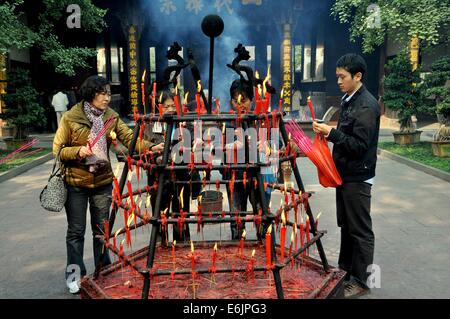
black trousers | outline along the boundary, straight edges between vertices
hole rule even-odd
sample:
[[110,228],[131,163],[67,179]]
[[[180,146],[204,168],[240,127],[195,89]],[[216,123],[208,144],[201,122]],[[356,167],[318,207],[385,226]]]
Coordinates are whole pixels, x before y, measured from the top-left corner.
[[[229,184],[226,184],[227,194],[230,210],[232,213],[230,217],[235,217],[234,212],[237,211],[247,211],[247,201],[249,200],[251,204],[254,215],[256,216],[261,208],[259,201],[260,196],[259,195],[258,189],[254,189],[250,182],[244,189],[243,183],[235,183],[234,185],[233,198],[231,198],[231,193],[230,189]],[[245,222],[242,221],[240,226],[238,227],[236,220],[230,223],[231,234],[232,240],[237,240],[241,238],[242,234],[245,229]],[[257,239],[262,240],[264,231],[260,224],[256,231]],[[265,194],[267,203],[268,205],[270,201],[271,194],[266,192]],[[240,217],[244,220],[244,215]]]
[[[180,216],[181,205],[180,200],[181,191],[183,190],[183,211],[189,213],[190,209],[190,197],[191,193],[189,184],[176,184],[170,181],[166,180],[164,184],[163,195],[161,200],[160,211],[164,211],[168,207],[166,217],[169,218],[173,215],[175,219]],[[178,224],[173,224],[173,226],[168,225],[164,234],[160,231],[158,237],[161,236],[161,241],[163,244],[167,244],[168,238],[168,231],[169,227],[173,227],[173,240],[179,242],[190,241],[190,235],[189,224],[184,223],[182,229],[180,229]],[[151,204],[153,213],[155,210],[157,192],[152,190]],[[187,180],[186,177],[179,180]]]
[[[102,235],[104,231],[104,221],[108,220],[112,199],[112,184],[96,188],[87,188],[67,186],[68,196],[65,207],[68,225],[66,237],[67,255],[67,266],[72,265],[78,265],[81,271],[80,276],[86,276],[86,268],[83,260],[84,250],[84,237],[86,229],[86,224],[87,206],[89,201],[89,209],[91,217],[91,226],[93,241],[94,262],[96,267],[98,265],[103,248],[103,246],[99,239],[94,236],[98,235]],[[106,252],[102,265],[107,265],[111,263],[108,252]],[[67,271],[68,267],[66,270],[66,278],[72,273]]]
[[366,284],[368,276],[367,267],[373,263],[374,247],[375,238],[372,229],[372,223],[370,213],[371,191],[371,185],[363,182],[346,183],[336,188],[337,218],[337,223],[341,230],[341,239],[339,259],[338,263],[340,268],[348,272],[347,279],[353,278],[364,287],[368,286]]

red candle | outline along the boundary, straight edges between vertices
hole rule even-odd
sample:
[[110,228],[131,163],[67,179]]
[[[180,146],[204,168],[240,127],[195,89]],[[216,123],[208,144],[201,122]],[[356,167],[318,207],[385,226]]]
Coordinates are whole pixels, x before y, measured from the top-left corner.
[[163,94],[161,92],[159,99],[159,116],[162,117],[163,115],[162,99]]
[[265,237],[266,251],[266,269],[269,270],[270,270],[271,266],[271,237],[272,225],[270,225],[267,230]]
[[316,217],[315,224],[316,232],[318,229],[318,222],[320,217],[322,213],[323,212],[319,212],[318,216]]
[[191,240],[190,244],[191,242],[191,262],[192,274],[194,277],[195,269],[195,252],[193,243]]
[[215,273],[216,271],[216,267],[217,251],[217,243],[215,243],[212,257],[212,272]]
[[146,114],[145,101],[145,78],[146,70],[144,70],[141,81],[141,95],[142,103],[144,110],[144,115]]
[[119,259],[123,256],[124,252],[123,243],[125,239],[120,243],[119,254]]
[[[260,92],[261,88],[259,84],[258,84],[255,89],[255,101],[259,101],[260,99]],[[255,79],[259,79],[259,72],[257,71],[255,71]]]
[[310,111],[313,121],[315,121],[315,113],[314,111],[312,102],[310,96],[308,96],[307,101],[308,106],[310,110]]
[[156,82],[157,81],[153,82],[152,94],[151,97],[152,103],[151,107],[152,105],[152,111],[150,112],[154,113],[155,112],[156,102]]
[[236,107],[238,112],[238,115],[241,115],[241,105],[242,95],[239,94],[237,103]]
[[109,241],[109,220],[104,220],[104,231],[105,239],[108,243]]
[[281,91],[280,95],[279,106],[279,110],[281,111],[283,110],[282,106],[283,108],[283,99],[284,87]]
[[175,268],[176,260],[175,252],[176,240],[174,240],[172,244],[172,259],[174,268]]
[[225,131],[226,125],[224,122],[222,125],[222,151],[225,151]]
[[[303,249],[304,246],[304,227],[303,220],[301,220],[300,223],[300,244]],[[303,254],[304,256],[304,253]]]
[[134,207],[134,200],[132,196],[133,196],[132,186],[130,180],[127,181],[127,186],[129,194],[129,197],[132,204]]
[[200,117],[201,111],[201,103],[200,98],[201,86],[201,80],[197,81],[197,87],[196,100],[196,104],[198,117]]
[[220,99],[218,98],[215,99],[216,109],[216,113],[219,114],[220,112]]
[[286,230],[286,219],[284,209],[281,214],[282,223],[280,237],[280,244],[281,258],[283,261],[285,253],[285,248]]
[[[310,221],[308,216],[305,223],[306,223],[306,238],[308,244],[310,241]],[[307,253],[309,256],[309,249],[307,249]]]
[[291,236],[289,251],[289,257],[291,257],[292,253],[293,245],[295,242],[295,224],[292,229]]
[[180,116],[181,114],[179,102],[178,95],[178,86],[176,86],[175,91],[174,101],[176,109],[177,116]]
[[246,271],[250,274],[254,282],[254,270],[255,260],[254,258],[256,251],[257,250],[253,249],[250,259],[249,263],[248,263]]
[[114,175],[113,179],[114,185],[114,189],[116,190],[118,197],[118,198],[120,202],[122,201],[121,196],[121,194],[119,190],[119,186],[117,178]]
[[243,231],[240,241],[239,250],[241,257],[243,254],[244,246],[244,242],[246,235],[246,230],[243,230]]

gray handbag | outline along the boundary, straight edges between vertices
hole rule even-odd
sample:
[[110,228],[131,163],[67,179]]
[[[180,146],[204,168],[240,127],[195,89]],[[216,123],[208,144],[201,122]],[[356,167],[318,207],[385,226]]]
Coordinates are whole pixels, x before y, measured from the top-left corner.
[[63,147],[61,147],[55,159],[52,171],[47,184],[41,192],[39,197],[41,205],[45,210],[56,212],[60,212],[64,206],[67,199],[67,191],[64,179],[62,164],[60,160],[60,153]]

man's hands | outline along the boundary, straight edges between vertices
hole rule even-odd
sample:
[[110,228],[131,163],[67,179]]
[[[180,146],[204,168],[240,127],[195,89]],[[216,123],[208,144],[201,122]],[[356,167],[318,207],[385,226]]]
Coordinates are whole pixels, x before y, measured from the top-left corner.
[[152,146],[150,150],[153,152],[159,152],[163,151],[164,147],[164,143],[159,143],[159,144]]
[[89,156],[92,156],[93,154],[92,150],[88,147],[90,146],[82,146],[79,151],[78,153],[80,158],[83,159]]
[[316,133],[321,134],[325,136],[328,136],[332,128],[332,127],[325,124],[321,124],[314,121],[313,124],[313,131]]

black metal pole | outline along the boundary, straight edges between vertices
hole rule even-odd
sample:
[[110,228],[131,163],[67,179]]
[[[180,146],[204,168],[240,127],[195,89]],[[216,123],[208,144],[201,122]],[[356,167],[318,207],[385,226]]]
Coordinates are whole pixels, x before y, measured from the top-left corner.
[[210,37],[210,56],[209,75],[208,96],[207,113],[211,115],[212,105],[212,100],[213,86],[213,82],[214,76],[213,78],[214,64],[214,51],[215,41],[214,37]]
[[[329,271],[329,265],[320,238],[316,243],[319,254],[325,271]],[[305,189],[294,159],[291,159],[291,164],[298,187],[302,192],[305,192]],[[309,201],[306,208],[306,212],[309,218],[310,225],[313,235],[316,235],[316,230],[315,223],[313,215],[311,211]],[[288,140],[288,135],[286,131],[284,123],[282,119],[280,119],[279,124],[280,131],[282,135],[284,141],[287,146]]]
[[[157,194],[155,206],[155,210],[153,212],[154,217],[160,219],[160,211],[162,196],[163,194],[164,182],[167,176],[167,171],[160,170],[159,173],[158,189]],[[159,227],[159,223],[155,225],[152,225],[148,256],[147,263],[147,268],[151,269],[152,268],[155,255],[157,235]],[[169,121],[168,125],[168,129],[166,133],[168,138],[166,139],[164,147],[162,163],[165,165],[167,165],[170,150],[171,138],[174,127],[174,123]],[[145,276],[142,294],[142,299],[147,299],[149,294],[150,282],[150,276]]]

